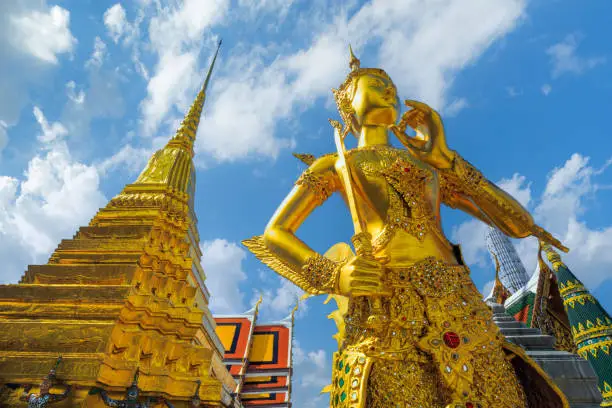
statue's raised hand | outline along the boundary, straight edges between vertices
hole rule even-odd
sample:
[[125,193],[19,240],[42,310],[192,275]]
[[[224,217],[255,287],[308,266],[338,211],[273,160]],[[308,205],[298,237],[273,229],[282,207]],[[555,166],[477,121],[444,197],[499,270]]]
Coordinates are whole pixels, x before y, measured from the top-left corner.
[[[403,114],[401,119],[398,125],[391,125],[389,128],[408,149],[413,154],[418,158],[438,169],[446,169],[452,167],[452,163],[455,153],[447,146],[442,120],[439,114],[425,103],[411,100],[406,100],[405,105],[411,109]],[[404,132],[408,125],[416,131],[416,137],[409,136]]]

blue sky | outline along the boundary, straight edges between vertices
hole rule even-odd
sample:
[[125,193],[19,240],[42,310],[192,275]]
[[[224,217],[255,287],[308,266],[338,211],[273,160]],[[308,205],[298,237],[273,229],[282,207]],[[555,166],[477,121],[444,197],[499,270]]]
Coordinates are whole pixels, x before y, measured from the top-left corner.
[[[16,282],[28,263],[43,263],[62,237],[68,238],[140,171],[149,155],[169,138],[194,97],[219,37],[224,40],[196,145],[198,170],[196,206],[213,311],[226,313],[247,310],[259,293],[264,293],[263,318],[274,319],[287,315],[299,292],[260,264],[239,245],[240,240],[259,234],[304,167],[290,153],[294,152],[321,154],[334,150],[328,118],[338,118],[329,89],[340,84],[348,71],[346,46],[351,41],[363,65],[385,68],[399,87],[400,98],[421,99],[443,112],[450,146],[529,207],[537,221],[573,249],[564,259],[610,311],[612,300],[612,175],[607,166],[612,156],[607,114],[612,109],[610,30],[605,20],[612,12],[612,4],[606,1],[444,0],[316,1],[296,0],[134,1],[130,2],[26,0],[0,3],[0,197],[0,256],[3,261],[2,282]],[[334,326],[325,316],[332,310],[319,299],[309,299],[296,320],[296,379],[294,400],[298,407],[319,406],[318,391],[329,378]],[[444,210],[444,228],[451,239],[461,244],[478,288],[484,289],[493,278],[492,266],[484,245],[484,227],[459,212]],[[351,222],[339,199],[332,197],[298,233],[318,251],[350,238]],[[515,242],[529,272],[535,267],[535,243],[529,239]]]

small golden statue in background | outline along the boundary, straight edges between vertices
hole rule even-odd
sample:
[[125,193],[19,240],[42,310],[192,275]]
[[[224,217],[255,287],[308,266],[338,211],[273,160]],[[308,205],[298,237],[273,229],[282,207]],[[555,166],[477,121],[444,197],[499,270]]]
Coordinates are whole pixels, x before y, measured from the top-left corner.
[[[405,101],[409,109],[398,123],[399,107],[396,86],[382,69],[362,68],[351,50],[350,73],[346,80],[334,93],[344,126],[332,120],[337,152],[315,159],[308,155],[300,156],[310,165],[271,219],[263,235],[243,242],[262,261],[311,295],[328,294],[336,300],[339,310],[331,314],[340,329],[337,335],[339,350],[334,355],[332,383],[328,388],[331,407],[424,407],[480,408],[568,407],[565,398],[546,376],[520,349],[506,343],[492,320],[492,314],[471,280],[458,248],[448,241],[441,228],[440,203],[460,209],[516,238],[534,236],[566,251],[560,242],[534,223],[529,213],[514,199],[488,180],[475,168],[447,146],[443,123],[438,113],[421,102]],[[339,192],[347,202],[354,225],[354,254],[348,244],[337,244],[323,257],[296,236],[296,232],[312,211],[335,192]],[[343,140],[350,132],[358,138],[358,147],[347,151]],[[392,148],[388,139],[393,133],[407,149]],[[404,131],[409,126],[416,131],[416,137],[410,137]]]

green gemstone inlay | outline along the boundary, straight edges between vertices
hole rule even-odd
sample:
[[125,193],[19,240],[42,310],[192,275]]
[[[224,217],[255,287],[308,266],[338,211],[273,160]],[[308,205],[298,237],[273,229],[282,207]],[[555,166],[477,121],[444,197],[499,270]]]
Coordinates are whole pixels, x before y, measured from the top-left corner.
[[345,400],[347,395],[346,396],[346,392],[343,391],[340,397],[340,399],[343,403],[344,401]]
[[341,378],[338,383],[340,388],[342,388],[343,387],[345,383],[343,379]]
[[343,365],[343,361],[340,361],[338,365],[338,369],[340,370],[342,369],[344,364]]
[[350,372],[350,368],[349,364],[346,364],[345,371],[346,375],[347,374]]

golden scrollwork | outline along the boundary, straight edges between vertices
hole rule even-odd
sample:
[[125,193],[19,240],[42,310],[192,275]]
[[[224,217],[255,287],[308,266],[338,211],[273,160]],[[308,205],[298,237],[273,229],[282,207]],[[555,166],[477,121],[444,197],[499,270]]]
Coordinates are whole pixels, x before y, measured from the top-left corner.
[[320,205],[328,199],[336,189],[332,180],[327,177],[313,173],[310,169],[306,169],[294,184],[304,186],[313,192],[316,198],[318,205]]
[[337,292],[338,277],[341,265],[323,256],[315,255],[307,260],[302,269],[304,279],[308,281],[317,291],[330,293]]

